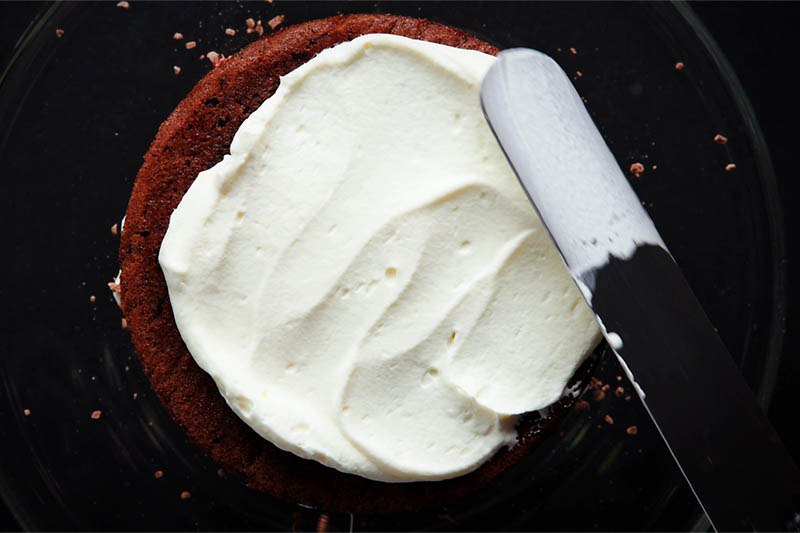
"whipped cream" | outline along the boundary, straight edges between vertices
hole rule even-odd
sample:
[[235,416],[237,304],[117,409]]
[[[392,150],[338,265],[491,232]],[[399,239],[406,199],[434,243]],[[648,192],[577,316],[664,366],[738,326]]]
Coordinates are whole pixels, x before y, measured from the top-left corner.
[[500,448],[515,443],[517,414],[546,407],[559,399],[570,376],[599,340],[599,329],[484,120],[478,98],[480,82],[495,58],[485,54],[389,35],[370,34],[326,50],[282,79],[278,90],[242,124],[222,162],[199,174],[173,214],[159,254],[179,332],[197,364],[212,376],[231,409],[254,430],[280,448],[346,472],[381,481],[405,482],[451,478],[476,469]]

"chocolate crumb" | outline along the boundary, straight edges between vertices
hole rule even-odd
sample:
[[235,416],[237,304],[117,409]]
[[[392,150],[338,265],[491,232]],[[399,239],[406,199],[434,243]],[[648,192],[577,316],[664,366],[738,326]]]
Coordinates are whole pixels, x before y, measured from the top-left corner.
[[58,27],[55,31],[57,38],[61,38],[64,34],[64,30],[59,28]]
[[685,66],[683,62],[676,62],[674,68],[679,71],[684,69]]
[[436,515],[441,519],[451,523],[452,524],[457,524],[457,522],[455,518],[451,515],[447,513],[443,513]]
[[644,167],[641,163],[637,162],[632,164],[631,165],[629,171],[634,174],[636,178],[640,178],[644,171]]
[[268,21],[268,26],[269,24],[270,28],[274,30],[276,28],[284,21],[285,17],[284,15],[279,15],[274,17]]
[[638,433],[638,429],[637,426],[633,425],[626,429],[626,433],[630,435],[635,435]]
[[183,500],[187,500],[191,498],[191,493],[188,491],[183,491],[182,493],[181,491],[180,498]]
[[736,169],[736,165],[732,163],[730,163],[725,166],[725,170],[729,172],[734,170]]
[[226,28],[225,30],[225,34],[229,36],[235,36],[236,32],[237,31],[231,28]]
[[615,389],[615,394],[617,398],[624,396],[625,392],[623,387],[619,386]]
[[179,32],[175,32],[172,38],[175,40],[181,40],[184,38],[183,34]]
[[327,532],[329,519],[327,513],[322,513],[319,518],[317,525],[317,533],[323,533]]
[[90,302],[95,303],[96,301],[96,296],[92,295],[89,298]]
[[728,140],[726,137],[720,134],[716,134],[713,139],[716,142],[720,144],[726,144]]
[[123,0],[123,1],[118,2],[116,5],[116,7],[124,9],[129,9],[130,5],[129,2]]
[[96,420],[100,418],[102,414],[102,411],[100,410],[96,410],[91,413],[91,419]]
[[609,415],[605,415],[604,419],[607,424],[613,425],[614,423],[614,422],[613,418]]
[[602,401],[606,397],[605,392],[599,389],[598,389],[594,391],[593,396],[593,400],[596,402]]
[[111,227],[111,231],[112,235],[118,235],[119,231],[118,230],[118,224],[115,224]]
[[217,471],[217,475],[222,478],[226,477],[225,476],[225,471],[223,468],[219,468]]
[[575,55],[577,54],[577,50],[573,47],[569,47],[571,48],[569,49],[572,54]]
[[121,317],[121,328],[123,329],[127,329],[128,325],[127,319],[123,317],[122,319]]
[[197,45],[198,44],[194,41],[189,41],[185,43],[185,48],[188,50],[195,48]]
[[154,472],[154,476],[157,480],[158,479],[162,478],[164,474],[162,470],[157,470]]
[[28,410],[27,408],[23,410],[24,415],[26,416],[30,416],[31,412],[29,408]]
[[575,404],[575,409],[577,412],[581,412],[590,408],[590,405],[588,401],[584,400],[578,400]]
[[181,70],[182,69],[178,66],[173,66],[173,70],[175,75],[176,75],[180,74]]

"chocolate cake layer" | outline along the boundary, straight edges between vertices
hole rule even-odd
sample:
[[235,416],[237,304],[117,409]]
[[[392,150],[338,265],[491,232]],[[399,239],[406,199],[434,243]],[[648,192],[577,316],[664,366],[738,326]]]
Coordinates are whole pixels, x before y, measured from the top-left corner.
[[289,27],[260,39],[221,63],[205,76],[162,124],[138,174],[130,200],[120,247],[122,306],[135,349],[157,395],[189,438],[227,469],[241,474],[249,486],[284,500],[332,511],[355,512],[374,512],[416,509],[449,501],[467,495],[514,464],[537,444],[539,426],[534,417],[522,417],[519,444],[510,451],[502,449],[493,459],[471,474],[445,481],[396,484],[376,482],[340,472],[280,450],[254,432],[229,409],[211,378],[194,363],[175,325],[167,289],[157,257],[171,214],[199,172],[217,164],[228,151],[232,139],[242,122],[277,89],[280,78],[327,48],[367,33],[389,33],[494,54],[499,50],[465,32],[425,20],[381,14],[335,16]]

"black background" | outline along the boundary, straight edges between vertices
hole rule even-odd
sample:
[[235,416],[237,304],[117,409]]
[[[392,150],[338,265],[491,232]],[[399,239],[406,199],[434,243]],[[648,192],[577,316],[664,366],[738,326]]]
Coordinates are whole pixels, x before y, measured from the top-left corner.
[[[784,213],[789,266],[787,325],[783,361],[769,416],[796,461],[800,462],[800,432],[796,431],[798,419],[795,384],[800,375],[800,357],[797,353],[800,343],[800,334],[795,330],[800,323],[800,312],[797,307],[797,288],[793,269],[798,253],[795,225],[797,218],[794,196],[797,173],[795,165],[800,164],[797,154],[799,137],[796,131],[799,115],[795,86],[796,45],[791,38],[800,4],[789,2],[691,2],[692,6],[729,59],[754,107],[767,141],[776,171]],[[36,3],[0,3],[0,66],[5,67],[15,44],[33,16],[43,5]],[[0,530],[15,530],[19,527],[0,501]]]

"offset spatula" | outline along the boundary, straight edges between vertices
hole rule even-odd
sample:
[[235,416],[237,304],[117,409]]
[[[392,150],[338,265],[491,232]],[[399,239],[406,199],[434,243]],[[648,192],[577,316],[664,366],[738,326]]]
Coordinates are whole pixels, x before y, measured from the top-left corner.
[[800,473],[758,405],[740,373],[590,117],[568,76],[550,57],[529,49],[513,49],[502,52],[482,83],[481,100],[487,120],[518,177],[564,259],[566,265],[600,323],[606,337],[715,530],[797,530],[800,518]]

